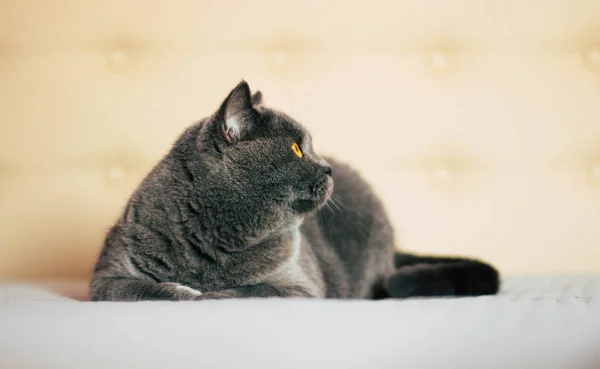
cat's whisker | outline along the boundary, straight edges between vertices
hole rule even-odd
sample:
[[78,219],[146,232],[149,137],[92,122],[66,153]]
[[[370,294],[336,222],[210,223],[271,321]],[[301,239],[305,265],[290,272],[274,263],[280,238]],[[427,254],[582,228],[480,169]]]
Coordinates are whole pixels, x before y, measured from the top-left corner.
[[332,215],[337,216],[340,211],[341,211],[339,207],[337,207],[335,203],[330,200],[330,201],[327,202],[327,205],[330,210]]
[[327,208],[331,214],[333,218],[335,218],[335,214],[336,215],[334,210],[329,202],[325,203],[325,204]]
[[330,201],[337,209],[341,211],[342,210],[346,210],[342,203],[341,202],[337,202],[332,198],[331,197]]

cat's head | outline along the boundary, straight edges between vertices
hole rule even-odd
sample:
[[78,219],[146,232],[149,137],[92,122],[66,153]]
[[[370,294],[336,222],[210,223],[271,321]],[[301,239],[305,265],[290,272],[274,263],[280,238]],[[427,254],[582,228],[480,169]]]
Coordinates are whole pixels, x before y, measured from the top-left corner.
[[203,181],[211,187],[220,201],[240,206],[240,211],[251,210],[258,212],[271,211],[300,215],[316,210],[325,204],[330,198],[333,188],[332,170],[329,164],[315,153],[311,136],[305,128],[287,115],[262,105],[262,94],[258,92],[252,95],[247,83],[242,80],[227,96],[215,114],[204,122],[195,142],[200,164],[206,169]]

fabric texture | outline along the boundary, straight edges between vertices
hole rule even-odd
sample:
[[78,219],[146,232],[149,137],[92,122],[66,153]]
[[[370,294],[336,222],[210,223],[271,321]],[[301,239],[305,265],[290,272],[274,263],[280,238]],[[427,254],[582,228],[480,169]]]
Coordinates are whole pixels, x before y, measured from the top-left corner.
[[0,368],[88,369],[103,368],[279,368],[463,368],[591,369],[600,367],[600,275],[574,276],[534,276],[505,278],[501,294],[494,296],[465,298],[353,301],[287,299],[184,302],[100,303],[82,302],[54,295],[42,289],[19,285],[0,285]]

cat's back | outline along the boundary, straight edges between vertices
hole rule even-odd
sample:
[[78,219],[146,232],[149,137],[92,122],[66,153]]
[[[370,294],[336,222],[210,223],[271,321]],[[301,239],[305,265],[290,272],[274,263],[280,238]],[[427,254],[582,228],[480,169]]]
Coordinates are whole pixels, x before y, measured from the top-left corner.
[[[306,220],[304,227],[304,234],[312,240],[313,246],[319,252],[327,254],[331,250],[335,254],[337,261],[342,264],[344,273],[348,279],[349,297],[367,297],[373,284],[391,270],[394,250],[394,236],[392,228],[383,205],[369,183],[353,168],[349,165],[332,158],[325,158],[332,167],[334,183],[334,190],[330,201],[322,208]],[[323,268],[330,268],[326,264]],[[339,275],[339,270],[334,272]],[[331,255],[326,258],[331,259]]]

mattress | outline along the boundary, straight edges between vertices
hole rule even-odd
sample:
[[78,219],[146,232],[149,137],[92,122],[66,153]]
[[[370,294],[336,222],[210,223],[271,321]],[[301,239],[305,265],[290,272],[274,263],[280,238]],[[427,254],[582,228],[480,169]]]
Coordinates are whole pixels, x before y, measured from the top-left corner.
[[600,275],[577,275],[573,276],[534,276],[506,277],[500,295],[482,297],[363,301],[312,300],[306,299],[260,299],[188,302],[91,303],[65,298],[48,291],[25,285],[5,284],[0,286],[0,368],[80,369],[155,368],[386,368],[421,369],[436,368],[585,369],[600,368]]

